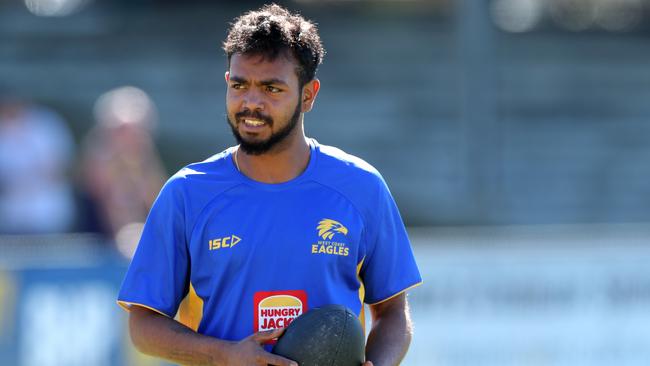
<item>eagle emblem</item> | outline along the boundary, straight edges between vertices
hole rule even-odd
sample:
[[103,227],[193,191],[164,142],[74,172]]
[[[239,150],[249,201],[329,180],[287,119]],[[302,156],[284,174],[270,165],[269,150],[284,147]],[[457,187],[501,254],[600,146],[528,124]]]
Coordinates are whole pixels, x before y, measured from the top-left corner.
[[330,219],[322,219],[317,226],[318,234],[321,237],[325,240],[331,240],[336,233],[341,233],[347,236],[348,229],[340,223],[334,220]]

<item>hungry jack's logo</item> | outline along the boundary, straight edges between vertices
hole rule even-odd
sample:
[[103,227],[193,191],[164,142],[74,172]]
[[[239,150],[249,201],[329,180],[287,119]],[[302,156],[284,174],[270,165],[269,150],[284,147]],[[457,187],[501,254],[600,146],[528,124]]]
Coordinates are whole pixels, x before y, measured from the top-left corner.
[[319,238],[323,238],[315,243],[311,245],[311,254],[323,254],[332,255],[349,256],[349,248],[345,243],[333,241],[332,240],[336,234],[343,234],[341,236],[347,236],[348,230],[344,225],[337,221],[331,219],[323,218],[318,224],[316,229],[318,233]]
[[286,327],[296,318],[307,310],[307,295],[305,291],[301,290],[288,290],[284,291],[268,291],[256,292],[254,295],[254,332],[262,331]]

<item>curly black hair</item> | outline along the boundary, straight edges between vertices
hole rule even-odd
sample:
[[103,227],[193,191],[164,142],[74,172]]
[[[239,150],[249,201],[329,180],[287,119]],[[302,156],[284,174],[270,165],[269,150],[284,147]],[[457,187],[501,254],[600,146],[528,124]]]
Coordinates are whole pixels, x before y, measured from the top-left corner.
[[258,10],[248,12],[237,18],[232,25],[224,42],[223,48],[227,55],[229,64],[233,54],[237,53],[244,54],[260,54],[270,60],[274,60],[282,53],[290,51],[297,61],[298,67],[296,71],[301,87],[315,78],[317,67],[322,61],[325,51],[323,47],[315,24],[307,20],[300,15],[293,14],[281,6],[274,4],[264,6]]

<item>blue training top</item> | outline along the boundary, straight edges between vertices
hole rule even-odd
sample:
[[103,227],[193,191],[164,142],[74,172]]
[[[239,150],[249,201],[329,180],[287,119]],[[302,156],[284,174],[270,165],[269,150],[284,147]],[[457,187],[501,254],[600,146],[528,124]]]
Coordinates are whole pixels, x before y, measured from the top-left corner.
[[285,327],[296,317],[310,308],[331,304],[343,304],[359,315],[363,324],[363,303],[380,303],[422,282],[401,217],[385,182],[375,169],[360,159],[310,139],[310,161],[305,171],[293,180],[279,184],[268,184],[254,181],[238,171],[231,157],[236,148],[230,148],[203,162],[192,164],[179,171],[163,187],[147,219],[141,239],[119,294],[118,303],[126,309],[133,305],[143,306],[170,317],[178,315],[180,321],[200,333],[226,340],[238,341],[257,331]]

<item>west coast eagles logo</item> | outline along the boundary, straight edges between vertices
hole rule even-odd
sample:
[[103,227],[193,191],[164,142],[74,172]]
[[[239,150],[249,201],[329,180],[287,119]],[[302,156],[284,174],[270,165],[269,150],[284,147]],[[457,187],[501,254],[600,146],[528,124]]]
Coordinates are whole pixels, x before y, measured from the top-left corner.
[[336,233],[341,233],[347,235],[348,231],[347,228],[340,223],[334,220],[330,219],[324,219],[319,222],[317,227],[318,235],[324,239],[322,240],[331,240]]
[[342,224],[334,220],[325,218],[318,223],[317,230],[319,238],[323,238],[311,246],[311,254],[323,254],[332,255],[349,256],[349,248],[346,243],[332,241],[336,234],[342,234],[342,236],[347,236],[349,230]]

